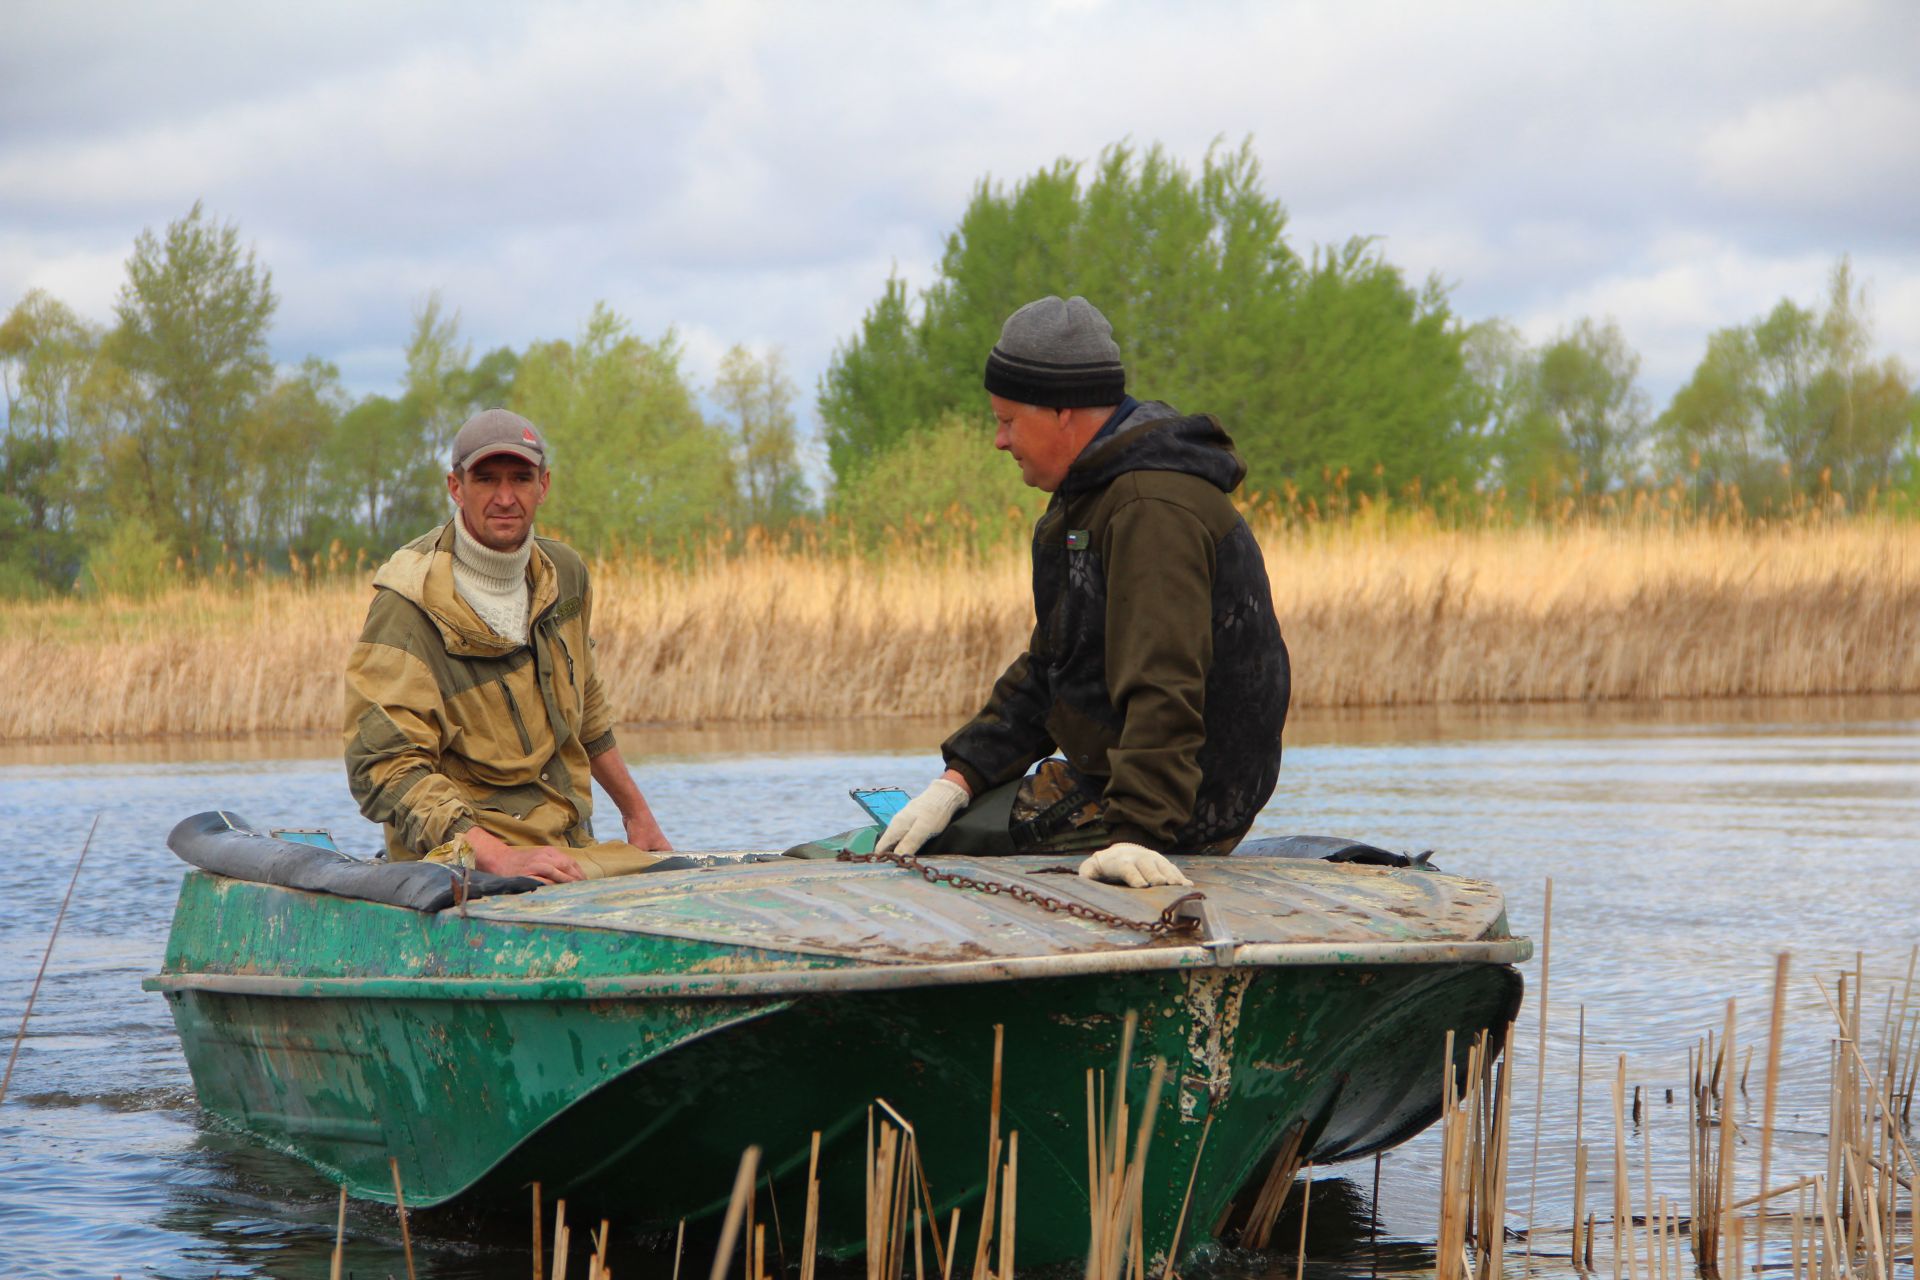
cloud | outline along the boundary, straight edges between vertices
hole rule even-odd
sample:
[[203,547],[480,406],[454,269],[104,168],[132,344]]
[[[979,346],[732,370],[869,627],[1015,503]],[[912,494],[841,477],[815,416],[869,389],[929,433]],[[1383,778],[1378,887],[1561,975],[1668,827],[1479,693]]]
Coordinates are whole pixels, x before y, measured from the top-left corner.
[[1879,239],[1912,235],[1914,206],[1920,202],[1920,85],[1895,83],[1881,77],[1849,76],[1802,92],[1757,102],[1735,116],[1708,129],[1699,141],[1700,160],[1706,176],[1719,193],[1744,202],[1763,202],[1768,208],[1822,216]]
[[1437,272],[1466,317],[1505,314],[1544,334],[1584,314],[1616,314],[1645,355],[1649,378],[1685,376],[1711,327],[1743,321],[1785,292],[1807,297],[1840,251],[1873,263],[1886,342],[1920,366],[1920,241],[1907,223],[1920,181],[1920,7],[1896,3],[1549,6],[1513,0],[1434,6],[1296,3],[811,6],[726,0],[648,5],[107,6],[29,3],[15,15],[0,72],[0,303],[37,283],[103,320],[135,233],[178,216],[197,198],[257,243],[283,300],[275,341],[281,359],[336,353],[356,389],[387,389],[414,305],[438,287],[478,350],[573,334],[595,300],[605,299],[650,337],[676,326],[701,377],[733,341],[780,344],[804,397],[894,267],[923,287],[978,181],[1015,182],[1063,155],[1085,160],[1122,138],[1197,165],[1210,142],[1248,137],[1302,244],[1372,234],[1414,280]]

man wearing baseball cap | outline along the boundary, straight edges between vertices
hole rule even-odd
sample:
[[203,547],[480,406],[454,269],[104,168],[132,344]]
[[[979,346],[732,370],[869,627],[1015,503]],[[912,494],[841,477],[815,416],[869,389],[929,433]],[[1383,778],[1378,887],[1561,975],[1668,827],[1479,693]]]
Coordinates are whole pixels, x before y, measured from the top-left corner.
[[[570,547],[533,534],[534,517],[551,487],[546,441],[535,426],[519,415],[496,407],[470,417],[455,437],[447,485],[455,510],[450,521],[402,547],[374,576],[375,596],[346,673],[346,761],[352,793],[367,818],[385,824],[388,855],[397,860],[431,858],[499,874],[559,882],[646,869],[663,861],[672,850],[620,755],[589,635],[593,599],[584,562]],[[622,813],[625,841],[596,843],[591,826],[592,780],[598,780]]]
[[1015,311],[986,360],[985,383],[997,424],[995,446],[1013,456],[1026,483],[1053,494],[1032,538],[1035,629],[1028,647],[999,678],[982,710],[942,744],[946,771],[899,813],[878,840],[875,851],[974,853],[1085,851],[1081,875],[1136,887],[1190,883],[1166,854],[1228,853],[1246,833],[1277,781],[1291,676],[1260,548],[1229,496],[1247,474],[1219,420],[1128,397],[1125,370],[1108,321],[1086,298],[1048,296]]

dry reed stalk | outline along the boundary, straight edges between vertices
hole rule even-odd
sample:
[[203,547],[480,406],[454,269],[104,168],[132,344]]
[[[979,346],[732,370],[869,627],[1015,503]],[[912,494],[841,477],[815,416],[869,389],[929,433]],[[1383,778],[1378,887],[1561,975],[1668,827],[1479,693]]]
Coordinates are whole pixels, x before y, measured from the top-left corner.
[[[972,1280],[989,1280],[988,1255],[992,1244],[1001,1151],[1000,1125],[1004,1039],[1004,1024],[994,1024],[994,1050],[990,1097],[990,1117],[988,1151],[988,1173],[973,1266],[971,1273]],[[1125,1033],[1126,1042],[1130,1043],[1135,1017],[1129,1012]]]
[[903,1225],[908,1199],[912,1189],[910,1158],[904,1150],[905,1133],[883,1119],[879,1124],[878,1146],[870,1143],[867,1154],[869,1196],[866,1216],[865,1255],[868,1280],[898,1280],[904,1245]]
[[[1285,528],[1255,520],[1270,561],[1290,567],[1275,579],[1275,603],[1295,659],[1294,705],[1306,707],[1912,692],[1920,689],[1920,526],[1872,519],[1800,528],[1576,526],[1511,530]],[[903,543],[880,558],[784,550],[762,541],[675,565],[643,560],[601,561],[594,574],[600,676],[622,720],[674,724],[966,714],[1025,641],[1032,622],[1025,549],[978,555]],[[0,742],[336,731],[342,671],[367,609],[370,577],[362,573],[318,583],[266,580],[185,585],[144,603],[112,598],[10,603],[0,623],[0,662],[23,695],[0,705]]]
[[[1645,1199],[1645,1218],[1646,1280],[1653,1280],[1658,1263],[1658,1240],[1652,1153],[1650,1115],[1642,1120],[1636,1109],[1635,1120],[1641,1130],[1643,1142],[1643,1192]],[[1635,1098],[1639,1098],[1640,1090],[1636,1085]]]
[[[806,1188],[806,1204],[804,1214],[800,1280],[814,1280],[817,1263],[818,1219],[820,1185],[817,1177],[821,1138],[821,1133],[817,1130],[812,1133]],[[684,1219],[679,1230],[684,1238]],[[676,1273],[673,1280],[678,1280],[676,1255]]]
[[1019,1131],[1009,1133],[1005,1178],[1002,1187],[999,1280],[1014,1280],[1015,1230]]
[[1155,1058],[1136,1129],[1129,1140],[1128,1072],[1138,1013],[1129,1010],[1123,1025],[1119,1060],[1109,1113],[1105,1120],[1105,1146],[1098,1164],[1098,1180],[1089,1189],[1095,1231],[1090,1241],[1085,1273],[1089,1280],[1144,1280],[1143,1210],[1144,1178],[1152,1131],[1167,1073],[1166,1062]]
[[1087,1185],[1089,1193],[1089,1240],[1097,1239],[1100,1232],[1100,1201],[1094,1190],[1100,1183],[1100,1172],[1104,1164],[1095,1094],[1096,1089],[1094,1068],[1087,1068],[1086,1073]]
[[946,1264],[942,1271],[942,1280],[951,1280],[951,1267],[957,1255],[957,1238],[961,1215],[959,1209],[955,1208],[951,1215],[946,1251]]
[[[532,1200],[532,1280],[544,1280],[543,1271],[543,1258],[544,1252],[541,1195],[541,1183],[536,1181],[531,1184]],[[678,1280],[677,1271],[674,1280]]]
[[1582,1231],[1585,1208],[1588,1156],[1584,1140],[1584,1089],[1585,1009],[1582,1003],[1578,1008],[1576,1072],[1576,1102],[1574,1147],[1575,1159],[1575,1178],[1573,1196],[1572,1261],[1576,1268],[1583,1266],[1583,1257],[1590,1253],[1590,1241],[1586,1255],[1582,1249]]
[[748,1204],[752,1197],[761,1150],[758,1146],[749,1146],[743,1153],[708,1280],[723,1280]]
[[396,1207],[402,1240],[408,1280],[415,1280],[415,1270],[411,1248],[408,1218],[402,1186],[402,1181],[396,1158],[390,1156],[389,1160],[396,1200]]
[[1305,1125],[1304,1120],[1297,1120],[1285,1133],[1240,1233],[1240,1243],[1243,1248],[1264,1249],[1269,1246],[1274,1225],[1301,1168]]
[[67,889],[50,932],[50,936],[24,1008],[20,1024],[8,1057],[4,1075],[0,1075],[0,1102],[4,1101],[32,1011],[57,939],[101,817],[97,812],[78,858]]
[[1486,1032],[1482,1033],[1482,1074],[1480,1098],[1475,1105],[1483,1120],[1475,1147],[1476,1175],[1472,1183],[1475,1210],[1473,1236],[1478,1261],[1477,1274],[1480,1280],[1497,1280],[1500,1259],[1504,1256],[1507,1176],[1511,1106],[1511,1077],[1504,1046],[1512,1043],[1514,1025],[1508,1024],[1500,1053],[1493,1053]]
[[331,1258],[330,1269],[330,1280],[341,1280],[344,1256],[344,1235],[347,1201],[347,1192],[343,1183],[340,1188],[337,1213],[336,1242]]
[[[671,1280],[679,1280],[684,1249],[686,1226],[686,1222],[684,1218],[679,1220],[676,1236],[676,1245]],[[811,1280],[810,1272],[801,1280]]]
[[1312,1168],[1310,1163],[1306,1168],[1302,1188],[1303,1193],[1301,1222],[1296,1257],[1296,1273],[1295,1280],[1304,1280],[1305,1253],[1311,1201],[1312,1180],[1311,1176]]
[[594,1245],[594,1251],[589,1260],[588,1280],[612,1280],[606,1264],[607,1253],[610,1242],[609,1221],[602,1219],[597,1233],[593,1234],[591,1238]]
[[[1886,1134],[1905,1159],[1910,1170],[1920,1173],[1920,1164],[1917,1164],[1904,1136],[1892,1120],[1890,1103],[1881,1093],[1869,1067],[1852,1038],[1845,1038],[1842,1042],[1859,1074],[1854,1077],[1856,1086],[1864,1082],[1866,1096],[1865,1103],[1882,1120]],[[1838,1016],[1838,1010],[1816,977],[1815,986],[1830,1009]]]
[[552,1242],[553,1260],[550,1280],[566,1280],[570,1242],[570,1228],[566,1223],[566,1199],[560,1198],[555,1201],[556,1208]]
[[[1624,1107],[1626,1072],[1626,1057],[1623,1053],[1618,1058],[1611,1094],[1614,1118],[1613,1250],[1613,1269],[1615,1280],[1620,1280],[1624,1268],[1628,1280],[1634,1280],[1636,1272],[1632,1239],[1631,1196],[1627,1164]],[[1623,1229],[1627,1236],[1624,1249],[1622,1237]]]
[[1529,1191],[1526,1221],[1526,1241],[1523,1270],[1529,1265],[1532,1255],[1544,1095],[1544,1081],[1546,1066],[1551,944],[1552,900],[1552,879],[1548,876],[1545,881],[1542,930],[1539,1028],[1535,1072],[1536,1090],[1532,1147],[1529,1169]]
[[1816,1183],[1820,1204],[1823,1232],[1824,1261],[1822,1275],[1830,1275],[1833,1261],[1837,1257],[1839,1261],[1842,1280],[1852,1280],[1851,1252],[1844,1247],[1843,1229],[1837,1219],[1829,1186],[1825,1178],[1819,1178]]
[[1467,1142],[1464,1125],[1460,1122],[1456,1105],[1452,1055],[1453,1033],[1447,1035],[1446,1082],[1443,1094],[1443,1113],[1441,1201],[1436,1243],[1436,1280],[1462,1280],[1466,1274],[1465,1257],[1466,1216],[1463,1211],[1464,1191],[1459,1188]]
[[[1786,1002],[1786,992],[1790,958],[1789,953],[1782,951],[1776,958],[1775,980],[1770,1013],[1766,1082],[1764,1098],[1759,1178],[1759,1185],[1763,1192],[1769,1186],[1771,1175],[1771,1161]],[[1756,1229],[1756,1252],[1764,1265],[1768,1213],[1762,1205]]]
[[1806,1188],[1807,1180],[1803,1180],[1793,1202],[1790,1225],[1791,1229],[1790,1261],[1793,1280],[1802,1280],[1809,1270],[1805,1248]]
[[1585,1189],[1588,1175],[1589,1159],[1589,1150],[1583,1143],[1575,1148],[1575,1179],[1572,1233],[1571,1260],[1576,1269],[1583,1268],[1583,1258],[1590,1260],[1591,1252],[1590,1241],[1583,1241],[1583,1224],[1587,1232],[1591,1230],[1590,1216],[1585,1211]]
[[[1179,1256],[1179,1248],[1194,1188],[1215,1113],[1210,1109],[1203,1125],[1188,1183],[1184,1192],[1173,1235],[1166,1257],[1161,1280],[1172,1280],[1174,1265]],[[1375,1198],[1377,1202],[1378,1160],[1376,1156],[1375,1176],[1376,1180]]]
[[[1712,1212],[1706,1242],[1711,1252],[1701,1259],[1702,1266],[1718,1270],[1722,1254],[1720,1248],[1722,1233],[1726,1231],[1731,1219],[1730,1206],[1733,1198],[1734,1178],[1733,1143],[1736,1127],[1727,1113],[1727,1093],[1722,1092],[1717,1096],[1719,1137],[1718,1148],[1710,1163],[1711,1185],[1702,1189],[1711,1197]],[[1736,1030],[1736,1006],[1733,1000],[1727,1002],[1725,1027],[1714,1077],[1717,1082],[1723,1066],[1730,1061],[1734,1051]],[[1737,1251],[1733,1259],[1735,1272],[1740,1267]],[[1702,1160],[1703,1171],[1708,1171],[1709,1162]],[[1700,1247],[1700,1237],[1696,1234],[1696,1248]],[[1701,1220],[1697,1206],[1694,1219]]]

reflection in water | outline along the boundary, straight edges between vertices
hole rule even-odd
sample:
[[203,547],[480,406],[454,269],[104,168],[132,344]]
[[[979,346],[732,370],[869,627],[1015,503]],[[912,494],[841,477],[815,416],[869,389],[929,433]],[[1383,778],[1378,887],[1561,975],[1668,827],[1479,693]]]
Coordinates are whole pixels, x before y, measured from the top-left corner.
[[[1539,1173],[1531,1171],[1537,993],[1532,991],[1517,1034],[1511,1222],[1535,1196],[1542,1236],[1535,1269],[1571,1280],[1564,1256],[1577,1074],[1576,1009],[1586,1007],[1586,1140],[1611,1147],[1608,1084],[1620,1053],[1651,1101],[1627,1137],[1636,1188],[1649,1144],[1657,1188],[1678,1199],[1686,1189],[1685,1090],[1679,1091],[1687,1047],[1737,998],[1746,1039],[1760,1039],[1775,951],[1791,949],[1795,976],[1774,1169],[1809,1169],[1825,1149],[1827,1014],[1809,978],[1852,965],[1857,949],[1878,992],[1901,975],[1920,930],[1920,700],[1878,699],[1314,715],[1290,723],[1283,780],[1258,833],[1325,832],[1434,855],[1449,870],[1502,883],[1516,931],[1538,935],[1544,879],[1554,878],[1553,983]],[[137,987],[159,965],[182,866],[163,848],[170,824],[195,810],[226,806],[261,824],[331,827],[350,850],[371,852],[379,834],[355,814],[331,739],[247,744],[8,749],[0,758],[0,817],[16,841],[6,912],[0,914],[0,1010],[22,1007],[87,822],[103,817],[0,1118],[0,1250],[6,1275],[325,1276],[336,1208],[332,1184],[297,1162],[201,1122],[165,1003]],[[918,786],[939,769],[934,748],[946,724],[888,724],[718,731],[627,730],[623,741],[668,832],[682,848],[777,847],[854,822],[849,786]],[[1353,1277],[1431,1269],[1438,1145],[1430,1134],[1388,1154],[1380,1164],[1379,1247],[1373,1248],[1372,1164],[1346,1166],[1316,1180],[1308,1222],[1309,1275]],[[526,1222],[454,1211],[415,1218],[416,1265],[422,1277],[519,1277],[528,1273]],[[392,1210],[355,1204],[348,1209],[349,1265],[360,1276],[405,1274]],[[1266,1255],[1220,1254],[1211,1267],[1227,1277],[1292,1277],[1299,1228],[1297,1192]],[[666,1275],[672,1248],[626,1239],[615,1231],[623,1274]],[[1758,1088],[1740,1118],[1758,1129]],[[1741,1152],[1743,1186],[1755,1178],[1751,1149]],[[1610,1202],[1603,1172],[1589,1198]]]

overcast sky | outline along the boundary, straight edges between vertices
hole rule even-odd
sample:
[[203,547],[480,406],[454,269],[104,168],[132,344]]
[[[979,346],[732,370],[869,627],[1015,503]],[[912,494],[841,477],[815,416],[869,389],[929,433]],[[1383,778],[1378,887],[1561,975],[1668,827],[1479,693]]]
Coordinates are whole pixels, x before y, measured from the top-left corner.
[[197,198],[256,245],[280,292],[275,357],[333,359],[355,392],[393,389],[412,310],[438,288],[476,350],[574,334],[595,300],[607,300],[649,338],[673,325],[701,382],[733,342],[783,349],[809,419],[816,380],[894,268],[921,287],[978,180],[1015,181],[1060,156],[1087,159],[1114,141],[1158,142],[1196,168],[1211,140],[1250,137],[1298,247],[1372,234],[1413,278],[1439,273],[1464,317],[1506,316],[1537,340],[1585,315],[1616,318],[1643,357],[1643,383],[1658,407],[1687,376],[1713,328],[1752,319],[1785,295],[1813,304],[1836,257],[1849,252],[1872,291],[1880,347],[1920,369],[1920,4],[1753,0],[1724,3],[1141,3],[895,4],[711,3],[633,5],[8,3],[0,14],[0,311],[37,286],[106,321],[135,234],[181,216]]

